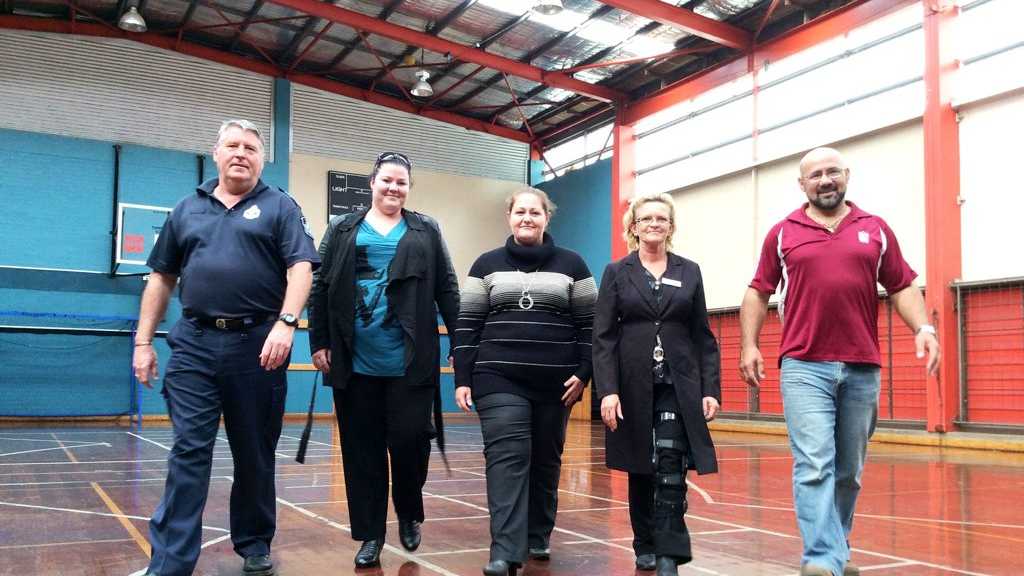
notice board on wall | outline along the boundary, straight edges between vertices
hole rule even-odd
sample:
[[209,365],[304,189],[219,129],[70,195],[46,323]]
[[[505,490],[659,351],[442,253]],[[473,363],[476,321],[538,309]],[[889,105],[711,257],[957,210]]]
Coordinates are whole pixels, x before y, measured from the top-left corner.
[[369,184],[369,176],[329,170],[327,179],[328,221],[335,216],[351,213],[369,207],[371,203],[372,195]]

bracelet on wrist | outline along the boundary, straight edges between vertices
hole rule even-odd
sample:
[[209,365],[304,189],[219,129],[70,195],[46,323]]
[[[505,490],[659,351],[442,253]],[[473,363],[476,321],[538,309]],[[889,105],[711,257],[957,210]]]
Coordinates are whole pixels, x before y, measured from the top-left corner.
[[137,347],[146,346],[150,346],[152,345],[152,341],[142,341],[138,342],[135,342],[134,346]]

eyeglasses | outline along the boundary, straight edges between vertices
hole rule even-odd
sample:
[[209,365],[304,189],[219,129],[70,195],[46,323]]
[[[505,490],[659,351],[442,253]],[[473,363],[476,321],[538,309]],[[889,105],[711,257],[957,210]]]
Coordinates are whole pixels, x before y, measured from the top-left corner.
[[827,176],[830,180],[834,181],[845,176],[845,170],[835,168],[820,172],[815,172],[803,178],[808,182],[817,183]]
[[379,166],[386,162],[393,161],[397,161],[409,168],[411,168],[411,161],[406,155],[396,152],[382,152],[376,157],[375,166]]
[[668,224],[672,221],[668,218],[660,216],[655,217],[653,216],[646,216],[637,219],[636,222],[643,225],[649,225],[653,223],[662,224]]

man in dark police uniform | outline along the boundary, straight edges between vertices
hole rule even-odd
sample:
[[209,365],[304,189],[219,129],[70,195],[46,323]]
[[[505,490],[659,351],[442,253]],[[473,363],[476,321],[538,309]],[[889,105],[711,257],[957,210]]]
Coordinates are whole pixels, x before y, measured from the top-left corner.
[[213,153],[219,175],[179,202],[165,223],[147,263],[153,270],[143,294],[133,362],[136,378],[148,387],[158,375],[158,361],[151,341],[179,277],[183,315],[166,337],[171,353],[162,387],[174,431],[164,495],[150,522],[151,560],[147,574],[166,576],[191,575],[200,553],[203,511],[209,487],[213,449],[222,413],[235,467],[230,502],[230,530],[235,551],[244,558],[243,575],[266,576],[274,573],[269,547],[276,528],[275,487],[275,452],[281,429],[286,391],[286,372],[296,327],[310,290],[313,270],[320,262],[299,205],[281,189],[268,186],[260,178],[264,164],[264,142],[256,125],[244,120],[229,120],[221,126]]

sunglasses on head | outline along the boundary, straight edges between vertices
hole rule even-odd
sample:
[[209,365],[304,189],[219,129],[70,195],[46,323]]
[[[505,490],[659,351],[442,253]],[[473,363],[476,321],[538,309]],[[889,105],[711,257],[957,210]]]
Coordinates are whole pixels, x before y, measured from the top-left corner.
[[411,161],[406,155],[396,152],[382,152],[376,157],[375,165],[379,166],[384,163],[391,161],[397,161],[409,168],[411,168]]

